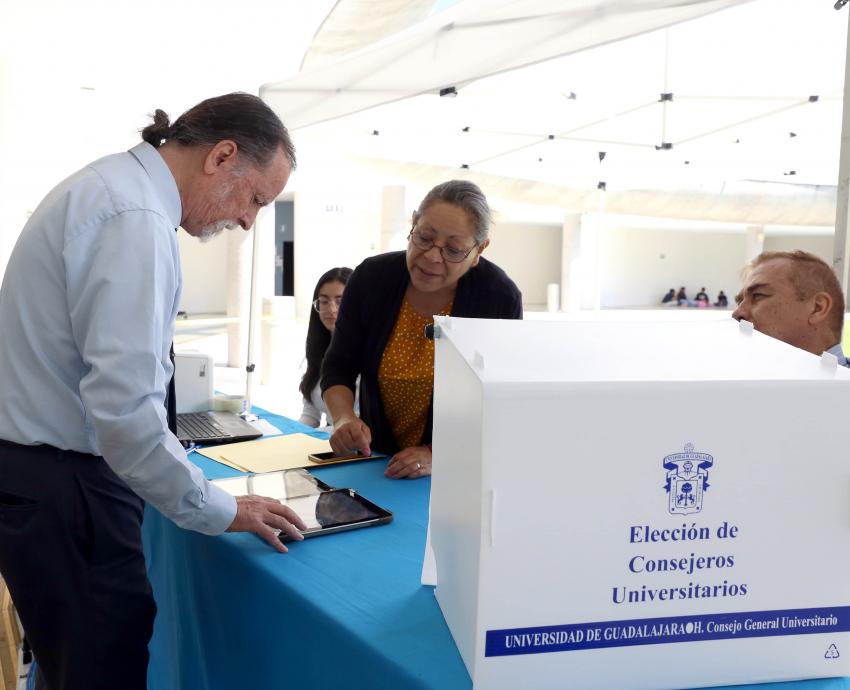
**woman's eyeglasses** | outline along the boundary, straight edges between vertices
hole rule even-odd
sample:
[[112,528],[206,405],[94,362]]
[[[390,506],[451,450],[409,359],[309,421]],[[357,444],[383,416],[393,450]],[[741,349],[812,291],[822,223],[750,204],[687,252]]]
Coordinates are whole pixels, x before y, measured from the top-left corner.
[[436,246],[439,250],[444,260],[451,263],[459,263],[465,260],[469,255],[478,245],[474,245],[468,249],[464,249],[453,247],[446,245],[440,246],[435,244],[433,239],[424,237],[419,231],[413,228],[408,236],[409,240],[414,246],[423,251],[428,251]]
[[312,302],[313,309],[318,312],[326,312],[331,310],[332,308],[338,311],[343,297],[328,298],[324,297],[320,297]]

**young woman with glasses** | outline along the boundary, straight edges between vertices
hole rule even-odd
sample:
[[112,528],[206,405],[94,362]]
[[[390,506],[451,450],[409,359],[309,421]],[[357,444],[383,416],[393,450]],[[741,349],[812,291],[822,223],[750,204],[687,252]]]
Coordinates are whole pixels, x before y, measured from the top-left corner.
[[[333,420],[322,399],[319,383],[322,361],[330,344],[345,287],[353,271],[347,267],[332,268],[322,275],[315,286],[306,342],[306,357],[307,367],[299,387],[303,397],[303,408],[299,422],[316,429],[322,425],[322,414],[327,415],[327,425],[332,426]],[[358,406],[355,394],[354,408],[357,412]]]
[[[367,453],[370,449],[393,455],[384,474],[393,478],[417,478],[431,474],[431,449],[434,343],[425,337],[425,327],[433,322],[433,315],[486,318],[522,318],[521,293],[507,275],[499,268],[481,256],[489,243],[490,208],[482,191],[472,182],[454,180],[438,185],[427,194],[414,214],[406,251],[383,254],[365,260],[352,274],[333,338],[323,363],[321,385],[325,402],[336,423],[330,444],[337,453],[355,448]],[[353,408],[356,377],[360,376],[360,415]]]

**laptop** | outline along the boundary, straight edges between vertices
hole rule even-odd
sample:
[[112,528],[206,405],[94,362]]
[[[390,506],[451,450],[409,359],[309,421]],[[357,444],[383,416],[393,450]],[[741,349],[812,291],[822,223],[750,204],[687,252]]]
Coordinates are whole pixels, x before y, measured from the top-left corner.
[[213,394],[213,360],[211,356],[199,353],[175,353],[175,384],[177,415],[177,438],[182,444],[213,445],[251,440],[261,437],[262,433],[235,413],[210,410]]

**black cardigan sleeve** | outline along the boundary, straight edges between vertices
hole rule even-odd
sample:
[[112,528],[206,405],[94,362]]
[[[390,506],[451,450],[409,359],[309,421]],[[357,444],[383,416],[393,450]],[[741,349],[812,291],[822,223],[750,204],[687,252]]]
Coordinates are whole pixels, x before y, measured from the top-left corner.
[[360,417],[372,430],[372,448],[385,453],[394,453],[398,448],[383,409],[377,377],[382,356],[398,314],[409,279],[404,252],[392,252],[365,259],[354,271],[345,289],[333,336],[322,366],[321,389],[323,393],[331,386],[344,385],[353,390],[360,374]]
[[522,320],[524,315],[523,313],[522,298],[521,292],[520,292],[518,287],[512,297],[512,303],[507,316],[504,318]]

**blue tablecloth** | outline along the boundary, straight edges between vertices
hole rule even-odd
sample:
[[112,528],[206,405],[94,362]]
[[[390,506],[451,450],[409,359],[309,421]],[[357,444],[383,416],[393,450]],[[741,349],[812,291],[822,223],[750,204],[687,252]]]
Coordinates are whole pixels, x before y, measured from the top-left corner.
[[[280,555],[252,534],[227,534],[214,538],[179,529],[150,507],[145,514],[144,536],[149,573],[159,610],[152,639],[149,690],[312,690],[317,689],[374,690],[470,690],[471,681],[430,588],[419,583],[425,536],[430,480],[397,481],[384,478],[385,460],[374,460],[316,469],[315,474],[332,486],[352,488],[395,513],[395,520],[389,525],[326,536],[290,545],[288,554]],[[839,678],[755,686],[779,690],[850,690],[850,679]],[[233,476],[239,473],[194,453],[191,457],[210,478]],[[313,431],[282,417],[265,415],[270,422],[285,432]]]

